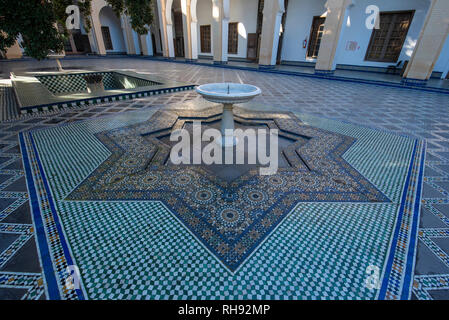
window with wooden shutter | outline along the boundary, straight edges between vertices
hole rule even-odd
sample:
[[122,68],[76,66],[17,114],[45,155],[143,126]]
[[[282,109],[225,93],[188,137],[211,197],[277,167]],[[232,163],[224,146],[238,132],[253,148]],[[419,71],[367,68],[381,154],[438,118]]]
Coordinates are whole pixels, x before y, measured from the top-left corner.
[[365,60],[381,62],[397,62],[403,46],[409,28],[415,11],[402,11],[400,12],[380,12],[380,29],[373,29],[369,45],[366,53]]
[[228,26],[228,53],[231,54],[237,54],[238,52],[238,24],[239,23],[235,22],[233,23],[229,23]]
[[113,50],[113,47],[110,32],[109,27],[106,26],[102,26],[101,29],[104,43],[105,49],[106,50]]
[[201,48],[201,52],[204,53],[210,53],[211,51],[211,26],[209,25],[202,25],[201,27],[200,25],[200,30]]
[[309,42],[308,46],[307,55],[308,58],[317,58],[322,37],[324,29],[325,17],[315,16],[313,19],[311,30],[309,38]]

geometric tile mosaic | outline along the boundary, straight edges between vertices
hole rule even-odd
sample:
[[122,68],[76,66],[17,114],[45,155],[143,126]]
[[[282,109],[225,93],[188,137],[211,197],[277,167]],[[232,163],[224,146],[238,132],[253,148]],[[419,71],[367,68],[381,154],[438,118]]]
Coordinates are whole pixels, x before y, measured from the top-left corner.
[[[79,299],[90,298],[163,299],[236,298],[297,299],[330,298],[353,299],[393,299],[408,298],[410,293],[416,244],[417,220],[419,213],[419,194],[423,164],[424,145],[418,140],[335,121],[298,114],[293,115],[304,123],[304,128],[335,137],[351,137],[352,143],[342,150],[342,163],[347,163],[379,191],[381,202],[338,200],[314,203],[309,201],[299,203],[299,193],[291,208],[284,208],[284,218],[271,228],[249,252],[247,257],[233,265],[192,229],[192,225],[180,216],[182,206],[170,206],[177,198],[187,200],[182,193],[157,199],[107,198],[94,200],[88,196],[71,198],[74,191],[82,187],[82,182],[112,156],[101,137],[104,133],[123,132],[123,128],[137,129],[140,124],[158,123],[156,110],[147,110],[97,118],[20,135],[30,196],[42,205],[33,207],[33,215],[42,230],[37,230],[39,246],[52,253],[57,264],[43,262],[50,298]],[[66,267],[76,263],[81,273],[82,285],[79,290],[64,290],[68,274]],[[368,265],[379,268],[381,286],[377,289],[368,289],[365,284]],[[247,212],[252,205],[247,201]],[[161,119],[170,118],[166,113]],[[179,172],[188,172],[185,167]],[[50,231],[51,239],[45,236]],[[264,223],[263,218],[256,226]],[[194,101],[188,106],[195,107]],[[153,173],[151,166],[148,173]]]
[[390,200],[340,157],[355,142],[353,138],[302,125],[299,119],[288,113],[253,113],[240,108],[236,110],[236,121],[250,125],[265,124],[272,129],[279,130],[279,135],[295,141],[280,151],[291,165],[280,168],[273,175],[261,176],[257,168],[252,169],[231,181],[224,180],[203,166],[167,165],[171,147],[157,138],[168,135],[171,131],[201,119],[204,131],[208,128],[207,124],[221,116],[221,106],[196,111],[183,110],[158,111],[149,119],[138,124],[100,132],[96,136],[112,154],[68,195],[64,200],[91,201],[144,200],[160,200],[184,223],[186,227],[202,241],[230,271],[235,271],[245,260],[299,202],[390,202]]
[[[276,109],[301,113],[301,120],[306,122],[305,114],[315,115],[316,119],[332,118],[394,133],[420,139],[429,139],[425,161],[427,167],[435,171],[432,176],[425,173],[426,182],[449,182],[449,159],[445,156],[448,152],[449,132],[447,106],[447,95],[442,94],[354,83],[254,72],[243,70],[231,70],[187,64],[161,62],[123,57],[119,59],[102,58],[94,60],[98,69],[125,68],[138,72],[145,71],[165,77],[168,73],[172,79],[200,84],[212,82],[244,82],[254,84],[262,89],[263,94],[256,98],[257,102],[272,106]],[[123,101],[97,105],[99,108],[85,106],[67,111],[50,112],[27,116],[20,120],[9,123],[0,123],[0,174],[5,175],[15,175],[0,186],[0,204],[7,205],[5,209],[0,209],[0,224],[4,218],[10,223],[17,223],[22,215],[16,212],[28,210],[28,192],[1,191],[12,181],[16,180],[15,176],[23,176],[23,170],[9,170],[1,168],[5,158],[9,159],[8,165],[14,161],[13,154],[6,155],[2,151],[18,145],[17,135],[19,128],[9,129],[23,124],[22,130],[45,126],[50,127],[56,124],[67,123],[79,115],[94,113],[91,117],[102,116],[115,113],[107,110],[126,111],[133,110],[133,106],[145,106],[146,110],[157,109],[169,103],[186,100],[196,96],[193,91],[182,92],[142,98],[123,105]],[[438,256],[438,243],[429,249],[420,238],[417,250],[421,252],[425,249],[439,261],[442,267],[437,274],[418,273],[413,284],[413,298],[428,299],[448,298],[444,280],[449,276],[449,270]],[[423,206],[427,211],[426,216],[431,214],[442,223],[431,222],[439,228],[449,228],[449,195],[442,193],[438,198],[423,198]],[[52,61],[25,61],[9,62],[2,63],[5,75],[12,71],[36,68],[55,67]],[[11,93],[12,89],[0,91],[0,107],[3,119],[15,117],[17,112]],[[86,59],[71,59],[70,65],[82,69],[93,60]],[[296,282],[289,290],[293,291],[294,287],[302,287],[303,291],[291,297],[296,298],[306,298],[302,293],[308,291],[306,285]],[[15,292],[29,290],[0,285],[0,299],[9,297],[2,294],[10,288]],[[298,273],[304,273],[304,269],[299,270],[292,266],[286,270],[293,272],[288,279],[295,282]],[[269,270],[271,284],[280,282],[272,277],[282,268],[276,266]],[[435,260],[417,261],[416,269],[423,270],[430,268],[425,264]],[[252,286],[264,286],[261,282],[247,280],[246,292]],[[351,243],[345,242],[342,232],[335,232],[343,237],[337,245],[347,244],[346,250],[352,250]],[[196,274],[193,279],[203,285],[204,275],[208,275],[207,271],[202,274]],[[329,276],[324,262],[319,274]],[[200,287],[197,291],[204,295],[208,291]],[[260,259],[265,259],[258,250],[255,255]],[[298,248],[297,244],[292,240],[290,248]],[[120,275],[114,275],[105,280],[118,279]],[[273,234],[264,244],[265,245],[277,234]],[[31,223],[29,218],[24,220],[25,225]],[[420,231],[434,227],[423,226]],[[357,170],[363,169],[351,162]],[[281,229],[288,220],[277,228]],[[288,246],[282,249],[288,253]],[[342,250],[337,250],[337,254],[341,255]],[[68,117],[60,117],[70,113]],[[228,281],[227,285],[235,285]],[[366,293],[365,297],[373,296]],[[101,273],[95,275],[100,277]]]

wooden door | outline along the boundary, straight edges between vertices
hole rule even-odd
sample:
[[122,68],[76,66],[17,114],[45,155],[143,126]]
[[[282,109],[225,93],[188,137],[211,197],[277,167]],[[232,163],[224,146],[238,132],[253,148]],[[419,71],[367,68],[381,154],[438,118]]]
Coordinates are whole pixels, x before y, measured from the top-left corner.
[[250,60],[256,60],[257,58],[257,47],[258,38],[256,33],[248,33],[247,50],[247,59]]

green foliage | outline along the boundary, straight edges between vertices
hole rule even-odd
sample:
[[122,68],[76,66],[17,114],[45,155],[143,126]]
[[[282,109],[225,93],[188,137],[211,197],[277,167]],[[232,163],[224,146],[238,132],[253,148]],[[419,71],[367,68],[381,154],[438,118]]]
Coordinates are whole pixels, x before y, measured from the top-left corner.
[[[26,55],[40,60],[45,58],[51,52],[55,52],[60,53],[63,49],[63,42],[68,33],[66,29],[66,20],[68,16],[65,11],[68,6],[74,4],[78,5],[83,21],[84,28],[88,31],[91,27],[89,16],[91,12],[91,6],[92,0],[0,0],[0,51],[5,52],[7,48],[12,46],[21,34],[21,40],[20,44],[24,49]],[[106,0],[118,16],[125,12],[131,19],[131,27],[139,34],[145,34],[149,31],[147,26],[152,25],[153,19],[152,0]]]
[[91,23],[89,18],[91,13],[91,7],[92,0],[51,0],[55,14],[58,25],[63,31],[65,35],[68,35],[68,31],[66,28],[66,20],[68,16],[66,12],[67,7],[74,4],[78,6],[79,8],[83,23],[84,29],[88,32],[91,27]]
[[21,45],[24,49],[26,55],[33,57],[39,60],[45,58],[50,51],[61,52],[63,48],[63,40],[61,35],[55,25],[56,17],[51,3],[47,0],[0,0],[0,50],[5,52],[8,47],[13,45],[20,34],[22,38]]
[[149,30],[147,26],[152,25],[153,19],[152,0],[106,0],[111,6],[118,17],[120,14],[125,13],[131,18],[131,25],[134,30],[139,34],[146,34]]

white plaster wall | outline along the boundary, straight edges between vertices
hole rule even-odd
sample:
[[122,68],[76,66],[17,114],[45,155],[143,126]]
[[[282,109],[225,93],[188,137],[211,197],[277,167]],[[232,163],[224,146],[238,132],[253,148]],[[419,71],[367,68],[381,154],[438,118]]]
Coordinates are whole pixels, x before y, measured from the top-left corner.
[[100,22],[102,26],[108,26],[110,33],[113,46],[113,50],[107,50],[107,52],[126,52],[126,48],[121,27],[120,20],[114,13],[110,7],[103,7],[100,12]]
[[290,0],[288,4],[287,13],[285,24],[284,37],[281,55],[281,60],[292,61],[314,61],[317,59],[306,59],[307,47],[303,49],[303,41],[309,38],[310,30],[314,16],[320,16],[326,12],[325,6],[326,0]]
[[449,36],[446,40],[441,52],[439,58],[436,63],[434,69],[434,71],[439,71],[444,73],[443,75],[444,77],[449,70]]
[[[213,21],[212,16],[212,1],[210,0],[198,0],[197,3],[197,17],[198,21],[197,25],[198,43],[198,54],[201,55],[213,56],[213,39],[212,34],[213,36],[212,25]],[[201,52],[201,45],[200,26],[203,25],[211,25],[211,52],[209,53]]]
[[[258,0],[230,0],[230,17],[229,22],[239,22],[238,31],[239,31],[238,44],[238,50],[237,54],[230,54],[227,56],[231,57],[246,58],[247,54],[247,33],[256,33],[257,23],[257,18]],[[213,23],[212,14],[212,0],[198,0],[197,5],[197,15],[198,21],[197,25],[198,39],[198,55],[213,56],[213,39],[211,39],[211,52],[207,53],[201,52],[201,48],[200,25],[209,25],[213,28],[212,21]],[[213,30],[211,28],[211,38],[213,34]]]
[[238,29],[238,50],[237,54],[228,54],[228,58],[229,57],[247,58],[247,33],[256,33],[257,23],[257,18],[258,0],[230,0],[230,23],[235,22],[239,22]]
[[[374,66],[383,67],[393,64],[391,63],[373,62],[364,60],[369,43],[372,31],[366,28],[365,21],[368,16],[365,12],[367,6],[374,4],[378,6],[381,11],[389,11],[416,10],[406,38],[399,60],[409,60],[417,40],[426,16],[429,5],[429,0],[356,0],[354,5],[350,6],[347,10],[340,38],[335,60],[336,64],[343,64],[365,66]],[[285,61],[315,61],[315,59],[306,59],[307,48],[303,48],[303,40],[309,38],[313,17],[319,15],[323,14],[326,10],[324,6],[326,0],[289,0],[286,22],[286,28],[285,32],[281,58]],[[346,50],[346,46],[350,40],[357,42],[357,48],[354,52]]]
[[[339,50],[336,56],[336,64],[342,64],[384,67],[393,64],[390,62],[386,63],[369,61],[364,60],[371,36],[372,30],[366,29],[365,22],[368,16],[365,12],[367,6],[373,4],[377,5],[381,11],[392,11],[415,10],[414,16],[411,24],[402,50],[398,60],[409,60],[411,56],[425,19],[429,6],[429,0],[378,0],[374,2],[371,0],[357,0],[354,5],[348,8],[347,13],[346,21],[344,21],[342,32],[339,45]],[[350,51],[346,50],[347,41],[356,41],[358,45],[356,51]]]

